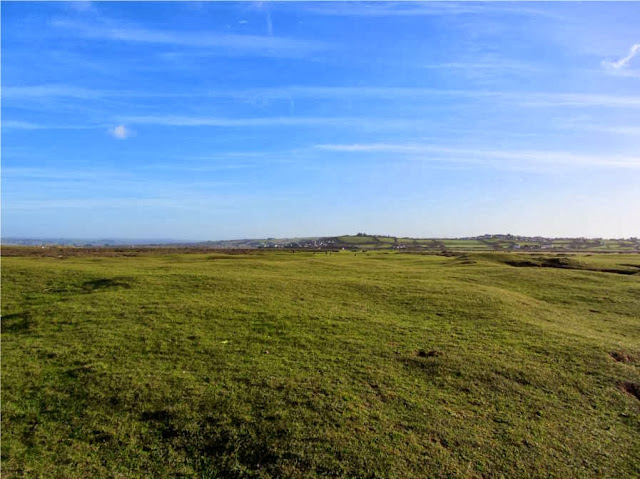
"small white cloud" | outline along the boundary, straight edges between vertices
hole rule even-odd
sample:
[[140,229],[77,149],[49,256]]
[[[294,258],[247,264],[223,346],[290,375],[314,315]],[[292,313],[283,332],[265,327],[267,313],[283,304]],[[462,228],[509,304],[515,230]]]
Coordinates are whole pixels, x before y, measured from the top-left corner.
[[620,69],[620,68],[628,66],[630,62],[640,51],[640,43],[635,43],[630,49],[629,54],[625,57],[613,62],[604,62],[606,66],[616,69]]
[[118,139],[125,139],[130,137],[133,135],[133,131],[127,128],[123,125],[118,125],[110,130],[111,135]]

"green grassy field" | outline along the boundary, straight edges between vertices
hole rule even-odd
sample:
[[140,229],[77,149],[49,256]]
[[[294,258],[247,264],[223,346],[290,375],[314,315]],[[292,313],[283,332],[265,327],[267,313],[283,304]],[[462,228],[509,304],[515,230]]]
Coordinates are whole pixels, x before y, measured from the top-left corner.
[[389,252],[329,253],[263,251],[244,254],[141,254],[137,256],[3,257],[2,263],[2,477],[86,478],[91,477],[598,477],[637,478],[640,468],[640,255],[572,255],[568,257],[490,253],[443,256]]

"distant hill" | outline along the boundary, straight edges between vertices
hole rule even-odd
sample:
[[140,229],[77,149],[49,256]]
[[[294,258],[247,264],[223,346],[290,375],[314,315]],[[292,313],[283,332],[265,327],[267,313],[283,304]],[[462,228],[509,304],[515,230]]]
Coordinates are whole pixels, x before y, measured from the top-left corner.
[[106,247],[189,247],[217,249],[276,249],[280,248],[320,250],[331,249],[366,250],[457,251],[583,251],[606,252],[640,252],[640,242],[639,238],[617,239],[585,238],[554,238],[517,236],[509,234],[500,234],[458,238],[413,238],[359,233],[355,235],[320,237],[247,239],[195,242],[188,242],[173,240],[129,240],[107,239],[96,240],[3,238],[2,245],[31,246]]

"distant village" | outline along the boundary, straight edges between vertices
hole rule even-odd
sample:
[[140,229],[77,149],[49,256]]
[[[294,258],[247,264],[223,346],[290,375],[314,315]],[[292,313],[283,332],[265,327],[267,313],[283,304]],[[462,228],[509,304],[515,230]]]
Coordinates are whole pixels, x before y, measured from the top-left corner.
[[624,239],[583,238],[547,238],[539,236],[530,237],[507,234],[486,235],[451,239],[420,239],[370,235],[360,233],[352,236],[314,238],[306,238],[288,241],[276,240],[262,240],[252,246],[260,248],[329,249],[358,250],[363,249],[422,250],[453,250],[457,249],[488,250],[502,251],[506,250],[519,251],[542,251],[551,250],[564,251],[615,250],[640,251],[640,240],[635,237]]

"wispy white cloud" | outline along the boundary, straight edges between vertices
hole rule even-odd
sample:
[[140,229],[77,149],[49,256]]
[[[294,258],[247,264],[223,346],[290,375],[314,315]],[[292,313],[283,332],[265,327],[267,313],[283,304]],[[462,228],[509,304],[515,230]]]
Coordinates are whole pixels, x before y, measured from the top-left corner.
[[631,61],[640,51],[640,43],[635,43],[630,49],[628,55],[618,60],[614,61],[607,61],[603,62],[605,66],[615,69],[623,68],[628,66]]
[[[203,164],[199,165],[187,164],[180,162],[174,162],[154,163],[147,165],[141,169],[156,171],[161,170],[176,171],[182,173],[198,173],[231,172],[235,170],[245,169],[270,168],[272,163],[260,162],[252,162],[254,163],[245,162],[221,163],[207,164],[208,159],[203,157]],[[230,160],[224,154],[217,158],[211,160],[224,161]],[[266,156],[263,152],[260,159],[264,161]],[[188,160],[195,161],[192,158]]]
[[208,91],[205,95],[214,96],[231,96],[247,100],[305,98],[324,99],[375,98],[393,100],[423,100],[436,97],[443,97],[460,98],[470,101],[479,102],[489,100],[506,102],[512,105],[531,107],[603,107],[632,108],[640,106],[640,95],[623,95],[592,93],[586,93],[507,91],[475,90],[462,90],[427,88],[383,87],[349,87],[295,86],[285,86],[281,87],[239,90],[223,92]]
[[57,129],[62,130],[79,130],[96,128],[96,125],[84,125],[62,124],[52,125],[54,124],[44,124],[18,120],[2,120],[2,129],[32,130],[53,130]]
[[209,126],[220,127],[258,126],[304,124],[317,123],[311,118],[288,118],[284,117],[270,118],[236,118],[214,117],[185,116],[169,115],[148,115],[146,116],[131,116],[123,117],[123,120],[133,124],[140,124],[170,126],[193,127]]
[[336,87],[287,85],[279,87],[219,90],[202,90],[186,92],[161,92],[93,89],[68,85],[32,85],[17,87],[2,87],[3,99],[44,98],[73,98],[87,100],[106,98],[232,98],[244,101],[255,101],[302,98],[321,99],[334,99],[365,98],[395,100],[423,100],[436,97],[446,97],[457,98],[473,101],[502,101],[522,106],[539,107],[567,106],[572,107],[603,107],[632,108],[640,106],[640,95],[623,95],[592,93],[544,92],[532,91],[498,91],[400,87],[342,86]]
[[369,144],[319,144],[314,146],[314,148],[324,150],[344,152],[391,152],[398,153],[434,151],[432,147],[426,145],[404,144],[367,143]]
[[600,155],[587,155],[561,151],[529,150],[508,150],[459,148],[420,144],[398,144],[371,143],[367,144],[316,144],[314,148],[327,151],[361,153],[391,153],[409,155],[425,155],[421,157],[426,160],[433,159],[440,161],[483,163],[487,161],[514,162],[524,166],[535,164],[542,164],[553,166],[585,167],[590,166],[617,168],[640,168],[640,156]]
[[2,86],[2,96],[3,100],[23,100],[68,99],[86,101],[93,101],[106,99],[131,98],[159,98],[168,97],[175,98],[196,96],[196,93],[179,93],[155,92],[136,90],[90,88],[65,84],[43,84],[39,85]]
[[3,209],[8,210],[27,210],[50,209],[90,209],[156,207],[162,208],[181,207],[185,205],[178,200],[163,198],[143,198],[132,197],[128,198],[111,198],[105,199],[85,198],[62,200],[20,200],[7,202],[3,205]]
[[552,124],[553,128],[577,131],[589,131],[616,134],[619,135],[628,135],[633,137],[640,138],[640,126],[632,124],[621,124],[618,122],[611,124],[601,121],[596,121],[596,119],[591,117],[576,117],[574,118],[564,118],[552,120]]
[[8,120],[2,121],[2,128],[31,130],[41,129],[43,127],[40,125],[32,122],[24,121]]
[[594,126],[594,129],[605,132],[623,135],[628,135],[633,136],[640,139],[640,126]]
[[380,118],[362,117],[262,117],[240,118],[158,115],[156,116],[133,116],[121,117],[122,121],[132,124],[139,124],[186,127],[266,127],[289,126],[350,126],[366,128],[405,128],[421,124],[420,120],[410,119]]
[[33,85],[29,86],[3,86],[2,93],[3,98],[36,98],[63,97],[83,99],[94,99],[117,94],[119,92],[111,92],[103,90],[79,87],[67,85]]
[[623,77],[636,78],[640,78],[640,69],[621,69],[617,70],[612,70],[612,71],[616,76]]
[[521,4],[511,4],[507,2],[495,2],[495,4],[478,3],[465,1],[461,2],[423,2],[401,1],[399,2],[328,2],[312,3],[305,9],[309,12],[317,15],[336,16],[362,16],[383,17],[406,16],[452,16],[474,14],[483,14],[496,12],[529,15],[554,16],[549,10],[532,8]]
[[100,170],[78,170],[80,169],[67,170],[47,168],[25,167],[5,167],[2,171],[3,176],[15,179],[27,179],[66,180],[80,181],[99,180],[106,178],[112,178],[117,172],[102,169]]
[[268,35],[245,35],[224,33],[163,30],[143,28],[131,25],[116,24],[112,21],[104,19],[99,23],[89,24],[63,19],[58,19],[51,22],[54,26],[72,31],[77,36],[92,39],[110,40],[135,43],[158,44],[206,49],[217,49],[221,54],[246,53],[267,56],[299,56],[327,48],[327,44],[319,41],[280,37]]
[[[95,191],[96,186],[104,185],[111,190],[128,191],[134,190],[138,193],[152,194],[160,191],[165,192],[170,191],[181,196],[186,196],[198,190],[209,192],[213,189],[219,189],[238,186],[244,183],[236,181],[212,181],[196,177],[186,177],[169,181],[156,179],[151,180],[148,175],[148,170],[159,166],[145,164],[125,171],[112,169],[89,167],[80,165],[66,168],[32,167],[5,167],[2,172],[3,176],[10,179],[14,184],[29,185],[36,189],[45,184],[47,190],[57,186],[74,187],[75,191]],[[182,165],[173,163],[173,168],[182,171],[191,171]],[[220,170],[226,165],[221,165]]]
[[605,107],[628,108],[635,108],[640,106],[640,96],[624,95],[577,93],[526,93],[520,94],[508,93],[503,98],[509,98],[522,106],[541,107]]
[[[226,211],[234,209],[240,204],[253,198],[252,194],[220,193],[215,193],[210,190],[216,187],[216,183],[210,182],[196,185],[180,184],[177,189],[170,194],[164,193],[176,184],[154,184],[153,188],[135,196],[131,196],[129,192],[124,191],[120,194],[98,195],[77,190],[70,192],[75,197],[62,199],[32,198],[27,199],[19,198],[3,201],[3,211],[20,210],[63,209],[82,209],[91,210],[114,209],[150,208],[200,209],[204,208],[209,212],[217,210]],[[144,186],[144,181],[140,181],[139,185]]]
[[90,1],[74,0],[67,3],[68,8],[76,12],[86,13],[87,12],[95,12],[94,4]]
[[504,59],[491,59],[479,61],[465,61],[449,62],[426,64],[422,65],[422,68],[433,70],[457,70],[469,72],[475,71],[488,72],[495,72],[501,74],[505,72],[525,72],[529,73],[539,71],[540,68],[528,63]]

